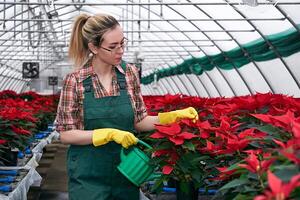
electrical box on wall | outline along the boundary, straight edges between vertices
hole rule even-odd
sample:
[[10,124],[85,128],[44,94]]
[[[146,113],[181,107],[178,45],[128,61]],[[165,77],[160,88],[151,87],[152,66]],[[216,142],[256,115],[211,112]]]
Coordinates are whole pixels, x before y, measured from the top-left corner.
[[54,86],[54,85],[58,85],[58,77],[56,76],[49,76],[48,79],[48,84]]

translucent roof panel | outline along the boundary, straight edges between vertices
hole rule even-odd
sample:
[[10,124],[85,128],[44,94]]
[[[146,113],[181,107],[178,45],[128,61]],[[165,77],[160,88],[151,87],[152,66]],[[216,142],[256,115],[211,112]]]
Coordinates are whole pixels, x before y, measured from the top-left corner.
[[[59,68],[60,81],[72,68],[72,64],[68,59],[68,46],[73,22],[76,16],[82,13],[93,15],[97,13],[104,13],[111,14],[119,20],[125,35],[129,40],[123,59],[132,63],[140,62],[142,67],[142,74],[143,78],[163,69],[167,70],[179,67],[178,73],[161,79],[157,88],[150,86],[142,90],[148,93],[163,94],[167,92],[178,92],[195,94],[209,97],[242,95],[252,93],[270,91],[276,93],[282,93],[300,95],[300,71],[297,65],[299,58],[297,36],[291,33],[299,30],[300,18],[300,0],[258,0],[258,6],[247,6],[244,0],[118,0],[114,1],[106,0],[86,0],[82,3],[71,0],[64,0],[42,1],[37,0],[23,1],[6,0],[0,2],[0,60],[2,72],[0,71],[0,81],[16,77],[21,78],[22,63],[27,61],[39,62],[42,75],[47,75],[49,68]],[[196,74],[190,74],[193,66],[187,63],[191,60],[203,68]],[[4,85],[7,87],[22,88],[26,79],[19,82]],[[284,35],[288,38],[275,39],[288,31],[292,36]],[[187,74],[179,73],[185,67]],[[257,44],[256,48],[250,45]],[[282,80],[288,80],[281,84]],[[186,81],[192,79],[191,83]],[[255,54],[255,50],[260,53]]]

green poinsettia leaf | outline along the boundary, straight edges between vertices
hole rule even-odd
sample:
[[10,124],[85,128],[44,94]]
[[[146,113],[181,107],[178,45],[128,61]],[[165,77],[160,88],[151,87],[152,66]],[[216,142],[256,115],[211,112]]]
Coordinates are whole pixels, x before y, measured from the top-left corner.
[[246,124],[254,124],[256,121],[256,123],[260,122],[258,119],[250,115],[244,115],[242,116],[237,116],[237,120],[238,118],[239,122],[243,122],[244,124],[248,123]]
[[211,114],[206,115],[208,116],[203,117],[203,121],[210,120],[210,119],[214,119],[214,116]]
[[204,171],[197,170],[193,170],[192,172],[191,170],[191,174],[194,180],[199,183],[203,180],[203,175]]
[[163,164],[167,163],[165,162],[165,158],[163,157],[154,157],[150,159],[149,164],[152,165],[158,165],[159,163]]
[[197,155],[199,156],[195,156],[191,161],[193,163],[199,165],[197,164],[202,164],[202,165],[206,164],[209,159],[211,159],[211,157],[209,156],[203,156]]
[[200,154],[196,152],[189,152],[185,154],[179,159],[178,165],[182,166],[182,167],[191,169],[196,168],[199,170],[202,165],[206,163],[202,162],[204,158],[207,158],[204,156],[200,156]]
[[237,187],[239,187],[249,182],[245,179],[234,179],[233,181],[229,182],[219,189],[219,191],[226,190]]
[[[271,125],[266,125],[262,126],[257,126],[253,128],[256,128],[261,131],[267,133],[268,135],[273,137],[274,138],[280,139],[281,138],[280,136],[282,132],[280,129]],[[266,139],[268,138],[263,138]]]
[[[260,148],[258,149],[262,148],[263,145],[259,142],[257,141],[251,141],[253,142],[249,143],[249,146],[256,148]],[[268,139],[271,144],[272,140],[273,139],[270,139],[264,138],[264,142],[266,142]]]
[[18,135],[10,129],[9,129],[4,132],[2,133],[9,136],[13,136]]
[[250,179],[248,180],[259,181],[259,178],[257,174],[253,173],[248,173],[247,178],[248,178]]
[[1,145],[0,147],[0,153],[4,153],[6,151],[2,150],[5,148],[2,149]]
[[177,163],[177,165],[180,169],[181,173],[186,174],[189,172],[190,163],[187,162],[182,160],[179,160]]
[[182,147],[187,149],[191,151],[195,151],[195,145],[190,141],[185,141],[185,142],[182,146]]
[[151,188],[151,192],[161,193],[163,189],[164,184],[163,184],[165,180],[166,179],[162,177],[160,178],[155,180],[154,184]]
[[248,174],[246,173],[242,174],[241,174],[239,179],[242,180],[248,180]]
[[233,164],[228,167],[228,170],[231,170],[239,168],[238,164],[243,161],[240,161],[240,162]]
[[294,190],[290,195],[290,199],[299,200],[300,200],[300,187],[298,187],[295,189]]
[[280,166],[275,166],[274,169],[274,174],[283,181],[287,182],[294,176],[300,173],[300,170],[298,166],[294,165],[278,165]]
[[254,198],[249,195],[238,194],[238,195],[233,198],[233,200],[251,200]]
[[[246,184],[243,188],[243,193],[247,193],[254,194],[258,192],[259,190],[255,188],[251,187],[247,185]],[[255,185],[253,183],[255,182],[251,182],[252,185]],[[249,196],[248,194],[247,196]]]
[[2,125],[6,125],[10,124],[10,121],[8,120],[2,120],[0,117],[0,124]]
[[169,142],[165,142],[161,143],[156,147],[154,148],[157,150],[171,149],[174,145]]

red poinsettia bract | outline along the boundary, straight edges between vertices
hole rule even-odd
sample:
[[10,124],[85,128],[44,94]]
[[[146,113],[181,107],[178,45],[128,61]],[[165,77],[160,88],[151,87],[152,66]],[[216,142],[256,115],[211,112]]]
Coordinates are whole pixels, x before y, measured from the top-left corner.
[[220,173],[217,177],[210,179],[213,180],[225,180],[231,177],[237,170],[238,169],[235,169],[229,170],[228,167],[216,167],[216,169],[220,171]]
[[274,139],[272,140],[282,148],[278,151],[287,158],[292,161],[296,164],[300,165],[300,158],[298,157],[300,152],[300,140],[298,139],[293,139],[289,140],[285,143],[281,141]]
[[177,123],[172,123],[174,124],[166,125],[155,125],[157,132],[156,132],[149,136],[152,138],[160,139],[162,138],[166,138],[170,141],[174,143],[175,145],[179,145],[183,144],[185,140],[190,139],[197,137],[197,136],[191,133],[187,132],[181,132],[181,128],[179,124]]
[[165,160],[167,164],[162,167],[162,173],[165,174],[169,174],[173,171],[174,167],[173,167],[176,163],[179,158],[179,156],[176,151],[172,150],[165,149],[161,150],[158,150],[153,153],[154,158],[155,157],[165,156],[168,158]]
[[24,120],[28,121],[33,122],[33,123],[37,121],[37,119],[33,117],[32,118],[32,114],[28,112],[18,110],[16,107],[11,107],[13,108],[6,108],[1,110],[0,112],[0,116],[1,116],[3,120],[11,120],[9,121],[18,120]]
[[20,135],[30,135],[31,133],[31,132],[22,128],[17,127],[15,126],[11,126],[13,132],[14,132]]
[[0,145],[6,144],[7,140],[0,139]]
[[287,131],[293,133],[294,137],[296,138],[300,138],[300,117],[296,118],[294,112],[288,110],[286,114],[278,116],[276,116],[265,114],[250,114],[253,116],[257,118],[266,123],[268,123],[274,125],[274,126],[282,128]]
[[268,173],[268,179],[269,187],[270,189],[265,191],[263,195],[260,195],[256,196],[254,200],[274,200],[272,199],[279,200],[287,200],[290,194],[296,187],[300,187],[300,174],[293,176],[289,182],[287,183],[285,183],[277,177],[269,170]]
[[267,159],[269,160],[264,160],[260,161],[255,154],[251,153],[245,160],[247,164],[238,164],[240,167],[248,169],[250,172],[259,174],[260,175],[268,170],[270,165],[275,161],[275,158]]

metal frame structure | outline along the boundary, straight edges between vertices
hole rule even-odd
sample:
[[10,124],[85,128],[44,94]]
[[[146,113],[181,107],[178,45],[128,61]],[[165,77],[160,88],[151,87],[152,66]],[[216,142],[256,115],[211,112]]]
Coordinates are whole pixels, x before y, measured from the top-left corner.
[[[11,89],[21,92],[28,89],[32,80],[21,79],[21,67],[23,61],[39,61],[42,68],[41,72],[46,72],[52,67],[59,69],[61,63],[68,62],[67,58],[68,42],[74,17],[83,12],[91,14],[98,12],[106,12],[115,16],[123,26],[124,32],[130,40],[124,59],[129,62],[135,62],[141,58],[144,77],[158,69],[165,69],[180,64],[187,59],[197,57],[206,56],[215,67],[213,71],[206,71],[201,75],[182,75],[165,78],[157,82],[157,88],[153,89],[151,85],[144,86],[144,91],[148,94],[182,93],[208,97],[227,96],[237,96],[241,94],[253,94],[257,92],[270,92],[275,93],[282,90],[266,73],[262,63],[256,62],[243,46],[245,39],[236,35],[239,34],[255,38],[262,38],[277,57],[278,65],[282,66],[293,87],[285,92],[300,97],[300,79],[295,72],[296,67],[290,65],[267,38],[264,30],[256,24],[263,23],[275,24],[280,22],[287,27],[294,28],[300,33],[299,25],[300,19],[299,14],[291,13],[291,5],[300,8],[300,0],[259,0],[257,5],[273,11],[276,15],[272,16],[259,13],[257,17],[249,16],[250,11],[255,9],[243,4],[243,0],[180,0],[176,1],[164,0],[120,0],[112,2],[105,0],[11,0],[0,1],[0,68],[0,90]],[[238,68],[226,53],[226,43],[235,48],[241,48],[251,67],[261,76],[257,77],[267,88],[259,88],[253,85],[251,75],[245,74],[247,70]],[[221,53],[234,68],[231,72],[222,70],[210,57],[217,53]],[[210,11],[214,9],[224,8],[232,14],[224,17]],[[247,24],[248,28],[227,27],[223,25],[227,22]],[[196,13],[181,12],[183,8],[190,9]],[[210,24],[207,28],[200,27],[200,23]],[[60,81],[65,74],[61,73]],[[278,28],[278,32],[286,30]],[[220,33],[222,37],[214,37]]]

